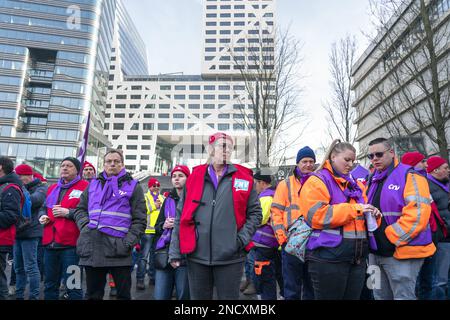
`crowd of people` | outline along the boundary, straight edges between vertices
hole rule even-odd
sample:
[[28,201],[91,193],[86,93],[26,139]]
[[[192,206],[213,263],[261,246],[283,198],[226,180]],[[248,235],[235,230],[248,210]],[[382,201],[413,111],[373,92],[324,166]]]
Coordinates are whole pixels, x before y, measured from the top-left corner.
[[[98,173],[92,164],[68,156],[61,163],[59,181],[51,185],[27,164],[15,165],[10,158],[0,155],[0,300],[15,295],[15,299],[76,300],[103,300],[107,283],[111,287],[110,294],[121,300],[131,300],[132,276],[136,265],[135,281],[137,290],[152,290],[155,300],[206,300],[217,299],[238,300],[241,294],[256,294],[260,300],[381,300],[450,299],[449,283],[450,259],[449,163],[439,156],[426,157],[417,151],[405,153],[399,160],[389,140],[380,137],[369,143],[367,155],[371,163],[370,171],[356,164],[356,149],[351,144],[337,140],[332,143],[321,164],[317,165],[315,152],[306,145],[298,151],[295,168],[290,176],[276,184],[271,175],[263,170],[254,171],[230,161],[234,146],[232,136],[218,132],[208,139],[208,162],[192,170],[183,165],[176,165],[171,172],[172,190],[162,195],[160,182],[154,178],[149,179],[147,192],[126,170],[122,150],[111,149],[104,155],[102,172]],[[6,270],[8,256],[14,257],[9,284]]]

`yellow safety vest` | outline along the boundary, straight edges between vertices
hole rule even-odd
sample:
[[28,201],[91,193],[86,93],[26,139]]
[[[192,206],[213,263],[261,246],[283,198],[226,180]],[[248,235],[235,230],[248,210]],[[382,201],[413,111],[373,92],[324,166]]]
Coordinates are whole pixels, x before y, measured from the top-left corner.
[[[149,190],[145,195],[145,198],[147,210],[147,226],[145,232],[147,234],[155,234],[155,225],[158,219],[159,214],[160,210],[156,208],[155,202],[152,195],[151,194]],[[161,203],[161,206],[164,201],[164,197],[160,194],[157,196]]]

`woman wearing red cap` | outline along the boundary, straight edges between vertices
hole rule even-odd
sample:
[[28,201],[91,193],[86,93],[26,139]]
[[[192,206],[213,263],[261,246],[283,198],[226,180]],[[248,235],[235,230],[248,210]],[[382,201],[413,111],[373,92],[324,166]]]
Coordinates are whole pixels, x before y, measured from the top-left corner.
[[177,207],[177,213],[169,251],[169,260],[174,268],[181,266],[182,255],[186,255],[190,293],[191,300],[211,300],[213,296],[213,288],[216,287],[218,299],[238,300],[239,296],[239,287],[242,277],[246,254],[245,249],[250,242],[262,220],[261,208],[258,197],[253,185],[252,171],[242,166],[231,164],[230,160],[233,147],[233,139],[224,133],[216,133],[210,137],[208,147],[209,161],[205,164],[194,168],[192,173],[187,180],[183,195]]
[[[433,256],[434,262],[434,268],[433,272],[435,280],[433,284],[434,294],[430,296],[437,300],[443,300],[450,299],[449,275],[450,271],[450,213],[448,205],[449,203],[449,176],[450,172],[448,163],[444,158],[437,156],[433,156],[428,159],[428,179],[431,195],[437,211],[435,224],[430,227],[435,230],[436,239],[432,239],[438,242],[436,254]],[[432,224],[432,218],[429,223]]]
[[156,235],[155,270],[156,268],[155,279],[155,285],[154,298],[157,300],[170,300],[175,286],[177,300],[189,300],[189,288],[187,274],[186,263],[185,259],[180,261],[180,266],[176,268],[172,267],[168,262],[168,251],[169,247],[176,214],[176,207],[180,199],[181,194],[190,173],[188,166],[178,165],[171,171],[171,178],[173,189],[163,203],[155,227]]

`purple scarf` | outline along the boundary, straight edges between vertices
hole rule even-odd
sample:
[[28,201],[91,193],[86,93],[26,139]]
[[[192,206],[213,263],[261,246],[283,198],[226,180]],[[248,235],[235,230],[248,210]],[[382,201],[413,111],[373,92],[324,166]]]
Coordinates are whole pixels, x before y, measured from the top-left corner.
[[295,169],[295,174],[298,180],[300,181],[301,185],[305,185],[304,184],[308,178],[313,174],[311,173],[303,174],[297,166]]
[[46,207],[52,209],[58,202],[60,194],[62,189],[69,189],[74,185],[82,179],[78,175],[75,179],[66,184],[64,184],[63,179],[60,179],[57,184],[56,188],[54,188],[52,192],[48,195],[46,202]]
[[449,193],[450,185],[448,181],[445,185],[443,182],[442,182],[438,180],[430,174],[428,174],[427,177],[428,179],[442,188],[442,189],[448,193]]
[[101,202],[99,202],[103,205],[107,199],[111,198],[114,194],[119,194],[119,189],[118,182],[119,178],[120,178],[126,175],[126,170],[122,169],[117,176],[114,176],[108,177],[104,171],[102,174],[103,176],[106,181],[106,182],[103,188],[102,193],[100,196],[101,198]]
[[377,169],[372,177],[371,181],[369,181],[370,185],[368,192],[368,203],[372,203],[373,199],[374,196],[379,184],[388,177],[389,168],[386,168],[384,171],[380,172]]
[[333,169],[337,176],[343,178],[347,183],[347,187],[343,190],[344,194],[347,198],[356,200],[358,202],[363,201],[363,193],[361,189],[354,178],[350,175],[352,174],[345,175],[341,173],[334,168]]
[[[175,200],[170,197],[169,197],[165,199],[164,204],[164,208],[165,218],[175,218],[176,216],[176,205]],[[172,232],[173,229],[164,229],[163,233],[159,239],[156,245],[156,250],[162,249],[163,248],[170,244]]]
[[150,191],[151,196],[152,195],[154,201],[155,203],[158,199],[159,194],[158,193],[154,193]]
[[[212,164],[210,164],[208,168],[208,171],[211,179],[216,190],[217,190],[219,181],[218,181],[216,173]],[[228,165],[225,165],[222,174],[222,178],[227,173],[228,169]]]

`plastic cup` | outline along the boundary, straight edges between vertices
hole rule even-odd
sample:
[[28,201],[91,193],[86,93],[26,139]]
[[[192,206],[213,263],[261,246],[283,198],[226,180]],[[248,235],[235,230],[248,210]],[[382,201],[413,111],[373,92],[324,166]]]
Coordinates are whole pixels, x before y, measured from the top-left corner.
[[378,225],[376,219],[371,213],[372,212],[364,212],[365,217],[366,221],[367,228],[369,232],[371,232],[375,231],[378,227]]

